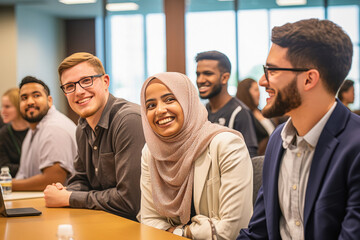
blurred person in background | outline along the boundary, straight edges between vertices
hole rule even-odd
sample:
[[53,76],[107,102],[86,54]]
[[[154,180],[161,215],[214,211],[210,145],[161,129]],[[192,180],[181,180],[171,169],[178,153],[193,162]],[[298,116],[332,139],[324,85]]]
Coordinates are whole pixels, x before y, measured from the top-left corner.
[[275,128],[275,124],[269,119],[264,117],[261,112],[258,108],[260,98],[260,94],[258,84],[254,79],[250,78],[246,78],[238,83],[236,97],[240,100],[247,105],[247,106],[252,112],[254,116],[254,122],[256,135],[258,143],[258,155],[264,155],[267,143],[271,134]]
[[4,93],[1,99],[1,114],[3,121],[5,125],[0,128],[0,167],[8,166],[10,170],[10,174],[14,177],[18,171],[20,159],[22,143],[27,133],[28,129],[28,122],[22,118],[20,113],[19,102],[19,88],[11,88]]
[[1,128],[4,124],[3,119],[2,121],[1,113],[0,116],[0,126]]
[[197,77],[196,84],[198,88],[200,99],[209,99],[209,102],[205,105],[208,112],[208,121],[237,130],[242,134],[245,140],[250,156],[253,157],[257,155],[257,149],[258,149],[253,117],[250,110],[245,104],[235,97],[232,97],[227,90],[231,72],[231,63],[228,57],[223,53],[216,51],[207,51],[198,53],[195,59],[197,63],[196,73]]
[[354,95],[355,97],[354,88],[354,81],[350,80],[344,80],[344,81],[341,86],[338,93],[338,97],[343,104],[347,107],[349,108],[349,104],[355,103],[354,102]]

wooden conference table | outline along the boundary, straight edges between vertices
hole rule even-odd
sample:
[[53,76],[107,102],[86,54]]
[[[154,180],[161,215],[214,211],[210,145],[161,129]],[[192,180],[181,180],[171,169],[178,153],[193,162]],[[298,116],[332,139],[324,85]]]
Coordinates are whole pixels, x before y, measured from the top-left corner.
[[33,207],[42,212],[41,216],[17,217],[7,218],[0,216],[0,239],[9,240],[56,240],[57,227],[61,224],[71,224],[73,228],[75,240],[90,240],[94,239],[99,240],[108,239],[141,240],[159,240],[163,239],[170,240],[180,240],[185,238],[157,229],[102,211],[83,209],[61,208],[46,208],[45,203],[43,198],[31,198],[33,199],[10,200],[4,201],[7,208]]

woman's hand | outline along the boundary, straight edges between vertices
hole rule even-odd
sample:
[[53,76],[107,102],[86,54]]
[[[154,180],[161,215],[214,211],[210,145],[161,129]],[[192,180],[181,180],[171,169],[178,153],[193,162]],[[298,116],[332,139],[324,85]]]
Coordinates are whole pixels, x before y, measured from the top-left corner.
[[167,231],[173,233],[173,231],[174,231],[176,227],[170,227],[170,228],[165,231]]

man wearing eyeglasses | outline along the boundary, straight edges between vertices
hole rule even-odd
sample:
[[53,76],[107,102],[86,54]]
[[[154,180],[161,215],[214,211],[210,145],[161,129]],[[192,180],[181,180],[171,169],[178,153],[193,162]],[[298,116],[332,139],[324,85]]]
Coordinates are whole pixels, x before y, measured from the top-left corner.
[[32,76],[28,76],[23,78],[19,86],[20,90],[20,111],[23,118],[29,122],[30,129],[28,131],[22,144],[20,164],[19,169],[12,183],[14,191],[40,191],[44,190],[47,185],[55,181],[64,184],[66,180],[74,171],[73,160],[76,155],[75,124],[68,118],[57,110],[53,104],[53,100],[50,94],[50,90],[44,82]]
[[135,220],[140,207],[140,165],[141,151],[145,142],[143,133],[139,106],[123,99],[118,99],[109,93],[109,77],[106,73],[100,60],[92,54],[81,52],[72,55],[63,60],[58,69],[62,89],[71,107],[80,117],[76,133],[76,138],[78,146],[78,155],[75,161],[75,174],[69,181],[69,185],[65,188],[62,184],[56,183],[47,187],[44,192],[47,207],[63,207],[68,206],[76,208],[101,209],[130,219]]
[[205,52],[198,53],[195,59],[197,63],[197,68],[196,72],[197,76],[197,81],[196,81],[199,92],[200,98],[210,100],[206,105],[209,121],[215,123],[240,131],[243,136],[251,158],[257,155],[258,146],[254,124],[253,116],[250,110],[243,102],[229,94],[227,89],[231,71],[231,63],[226,55],[217,51],[207,51]]
[[276,117],[285,114],[290,116],[289,120],[274,131],[267,146],[263,168],[263,184],[259,192],[254,209],[254,213],[247,229],[242,229],[237,239],[359,239],[360,223],[360,118],[351,112],[334,96],[350,70],[353,52],[352,43],[349,37],[340,27],[328,20],[309,19],[274,27],[272,31],[272,45],[264,69],[264,74],[260,80],[260,85],[266,88],[268,94],[267,103],[262,112],[265,117]]

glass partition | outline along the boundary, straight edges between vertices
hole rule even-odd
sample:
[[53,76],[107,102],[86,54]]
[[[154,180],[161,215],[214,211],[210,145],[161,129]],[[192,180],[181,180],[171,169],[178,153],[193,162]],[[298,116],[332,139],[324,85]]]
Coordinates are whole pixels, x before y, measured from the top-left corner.
[[165,16],[162,10],[162,0],[148,0],[136,2],[138,9],[131,11],[127,11],[109,12],[108,19],[110,32],[108,36],[110,37],[107,55],[110,60],[107,69],[111,76],[111,91],[116,97],[120,97],[136,103],[140,103],[140,92],[142,84],[149,75],[161,72],[166,71],[166,57]]

